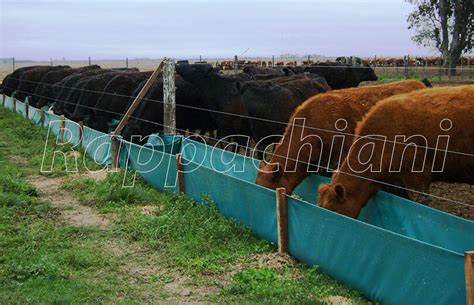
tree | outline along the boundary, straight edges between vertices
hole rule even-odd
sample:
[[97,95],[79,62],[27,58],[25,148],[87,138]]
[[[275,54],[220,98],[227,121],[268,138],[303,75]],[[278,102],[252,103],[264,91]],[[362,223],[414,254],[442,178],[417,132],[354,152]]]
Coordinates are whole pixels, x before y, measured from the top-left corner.
[[414,10],[408,17],[409,29],[413,29],[417,32],[411,39],[419,45],[434,47],[439,50],[443,58],[443,67],[450,69],[452,75],[456,74],[456,66],[463,53],[472,53],[474,27],[473,23],[474,5],[474,0],[405,0],[415,6]]

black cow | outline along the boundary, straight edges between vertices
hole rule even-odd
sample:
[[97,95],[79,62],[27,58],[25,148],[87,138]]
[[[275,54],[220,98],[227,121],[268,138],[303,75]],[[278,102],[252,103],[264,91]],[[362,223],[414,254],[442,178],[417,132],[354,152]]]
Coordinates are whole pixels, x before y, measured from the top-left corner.
[[85,117],[93,111],[93,108],[96,104],[105,88],[110,81],[120,72],[114,71],[108,73],[104,73],[92,76],[87,78],[81,86],[80,96],[74,109],[71,113],[65,109],[65,114],[71,119],[75,121],[79,121],[84,120]]
[[43,66],[28,70],[22,73],[18,87],[15,94],[16,98],[21,101],[25,101],[26,97],[34,94],[36,88],[45,74],[52,71],[60,70],[70,68],[69,66]]
[[374,81],[378,79],[373,70],[373,69],[367,66],[360,67],[334,62],[329,62],[327,63],[319,63],[316,65],[304,68],[304,71],[310,73],[319,75],[325,78],[329,86],[333,89],[339,89],[353,87],[357,87],[361,81]]
[[297,74],[301,74],[305,72],[301,68],[300,71],[294,68],[290,67],[277,68],[267,67],[246,66],[243,70],[243,74],[244,73],[251,75],[253,79],[258,80],[267,80],[279,77],[285,76],[289,76]]
[[[59,114],[64,114],[64,106],[69,104],[67,98],[71,91],[75,89],[77,84],[86,79],[95,75],[99,75],[105,73],[109,73],[113,70],[105,69],[100,69],[96,70],[88,71],[85,72],[75,73],[66,77],[58,83],[53,84],[52,89],[54,97],[53,109],[54,113]],[[47,105],[53,98],[49,100],[43,99],[38,102],[38,108]]]
[[252,81],[244,83],[241,87],[242,101],[250,117],[250,123],[253,139],[258,142],[257,149],[258,155],[261,159],[263,155],[263,150],[269,145],[274,142],[275,138],[268,137],[273,135],[277,136],[283,134],[289,119],[296,107],[312,96],[331,90],[324,78],[318,76],[304,75],[295,75],[295,76],[280,78],[269,81]]
[[137,73],[125,73],[117,75],[108,83],[96,104],[94,107],[94,111],[87,116],[84,120],[85,124],[90,127],[103,132],[108,132],[108,124],[114,119],[120,119],[123,114],[128,108],[132,97],[135,90],[143,80],[147,79],[151,76],[152,72],[141,72]]
[[[247,112],[244,105],[241,100],[240,87],[241,82],[252,80],[251,76],[247,74],[227,75],[222,75],[215,71],[210,65],[200,64],[194,65],[176,65],[176,72],[185,80],[189,82],[198,89],[203,101],[203,108],[211,110],[210,115],[213,119],[216,126],[219,138],[225,137],[231,135],[238,135],[251,136],[250,124],[246,116]],[[234,140],[240,145],[247,145],[244,139],[239,137]]]
[[[179,75],[175,76],[176,96],[176,128],[181,132],[186,129],[193,130],[209,131],[217,129],[209,113],[200,109],[203,105],[199,92],[196,87],[185,81]],[[133,114],[122,134],[125,139],[130,140],[131,136],[145,136],[153,133],[162,131],[164,127],[163,82],[160,77],[153,85]],[[137,95],[146,82],[142,82],[133,95]],[[140,141],[139,137],[133,138],[136,143],[144,144],[145,138]]]
[[31,106],[36,107],[41,99],[47,99],[47,101],[43,101],[42,104],[46,103],[47,104],[52,103],[54,98],[53,85],[71,74],[101,69],[97,64],[89,66],[78,68],[60,69],[62,70],[51,71],[45,74],[38,85],[37,85],[34,93],[29,100]]
[[40,67],[42,67],[38,65],[34,66],[29,66],[16,69],[16,70],[9,74],[3,79],[2,84],[0,88],[1,92],[2,93],[9,96],[12,96],[13,92],[17,89],[20,82],[21,77],[24,72],[30,70]]

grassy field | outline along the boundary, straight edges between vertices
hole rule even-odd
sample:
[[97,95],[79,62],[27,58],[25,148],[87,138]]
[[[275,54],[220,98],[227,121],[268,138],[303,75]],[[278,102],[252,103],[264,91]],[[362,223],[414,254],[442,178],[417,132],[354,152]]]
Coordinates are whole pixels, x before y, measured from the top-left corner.
[[[276,255],[274,246],[256,238],[245,228],[220,216],[212,201],[203,206],[181,195],[158,192],[139,179],[133,188],[121,188],[123,178],[120,173],[88,172],[80,165],[78,173],[64,173],[64,164],[55,161],[53,174],[43,175],[39,172],[44,150],[46,163],[51,161],[54,148],[68,151],[68,147],[58,147],[50,140],[45,147],[46,131],[15,114],[0,108],[0,237],[0,303],[126,303],[189,302],[222,303],[226,302],[261,303],[366,304],[371,303],[357,292],[336,282],[318,270],[299,263],[288,257]],[[94,170],[101,168],[88,159],[86,166]],[[71,162],[74,155],[67,155],[67,161]]]

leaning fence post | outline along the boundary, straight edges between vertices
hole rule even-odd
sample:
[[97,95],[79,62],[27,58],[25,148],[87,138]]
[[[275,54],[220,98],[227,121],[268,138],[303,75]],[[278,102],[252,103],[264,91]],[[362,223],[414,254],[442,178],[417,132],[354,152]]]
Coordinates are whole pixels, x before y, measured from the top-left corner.
[[79,126],[79,146],[82,146],[83,140],[83,122],[82,120],[78,122]]
[[178,192],[184,194],[185,192],[184,174],[182,160],[182,154],[180,153],[179,152],[176,156],[177,173],[178,185]]
[[13,110],[16,114],[16,98],[14,95],[12,100],[13,102]]
[[465,253],[465,270],[466,292],[466,304],[469,305],[473,305],[474,303],[474,251],[468,251],[466,252]]
[[288,253],[288,232],[287,211],[287,207],[286,188],[276,188],[276,199],[277,217],[278,239],[278,253],[281,254]]
[[65,123],[65,119],[64,114],[60,116],[60,131],[59,138],[61,142],[64,142],[64,133]]
[[29,119],[27,118],[29,118],[29,102],[28,99],[25,103],[25,118]]
[[163,86],[164,108],[164,130],[165,134],[176,134],[176,101],[175,94],[176,90],[175,81],[175,63],[173,59],[165,59],[163,69]]

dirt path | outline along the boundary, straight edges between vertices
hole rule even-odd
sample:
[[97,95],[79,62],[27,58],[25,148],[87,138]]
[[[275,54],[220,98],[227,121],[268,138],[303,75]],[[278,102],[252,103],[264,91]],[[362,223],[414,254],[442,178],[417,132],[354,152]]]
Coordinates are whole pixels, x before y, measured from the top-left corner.
[[[164,284],[151,285],[146,291],[145,299],[177,303],[204,303],[210,295],[218,293],[218,288],[203,286],[198,287],[190,285],[192,279],[176,271],[164,268],[157,263],[159,261],[158,252],[149,250],[134,242],[112,236],[106,236],[99,246],[106,255],[113,256],[122,261],[119,272],[126,275],[132,283],[153,282],[149,279],[158,277],[170,279]],[[60,188],[64,181],[64,177],[50,177],[38,175],[28,177],[27,180],[37,189],[40,199],[59,209],[63,224],[76,227],[93,226],[106,231],[112,222],[110,218],[98,213],[94,208],[83,205],[72,195]],[[88,178],[103,179],[103,175],[97,174],[85,174]]]
[[63,220],[67,225],[76,226],[96,226],[104,228],[108,225],[109,221],[105,216],[98,214],[95,210],[90,207],[85,206],[78,203],[78,200],[69,193],[61,189],[61,185],[63,184],[63,178],[39,176],[32,176],[27,179],[37,190],[41,199],[49,203],[60,210],[60,213]]

